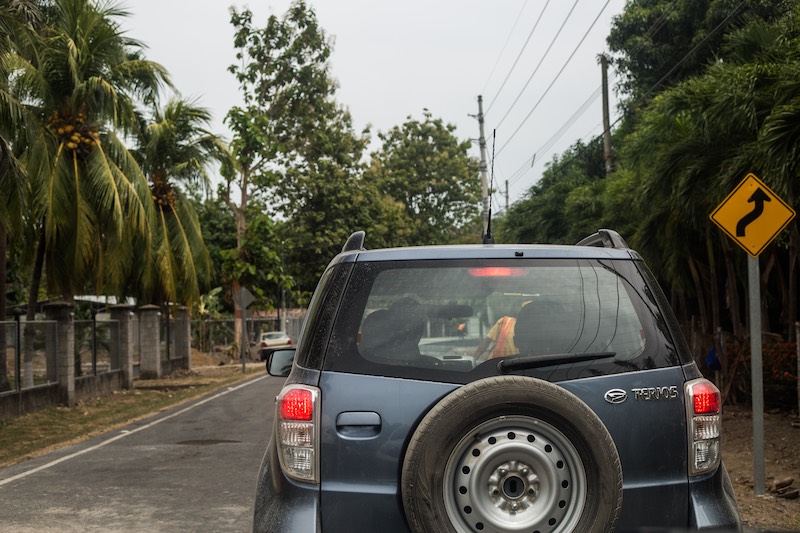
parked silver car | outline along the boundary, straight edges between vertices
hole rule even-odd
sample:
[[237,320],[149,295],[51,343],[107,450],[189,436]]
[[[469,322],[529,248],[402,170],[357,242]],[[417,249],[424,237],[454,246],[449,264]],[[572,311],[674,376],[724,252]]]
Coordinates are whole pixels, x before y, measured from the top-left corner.
[[292,345],[292,340],[286,332],[282,331],[276,331],[272,332],[262,332],[259,341],[259,348],[276,348],[290,346]]

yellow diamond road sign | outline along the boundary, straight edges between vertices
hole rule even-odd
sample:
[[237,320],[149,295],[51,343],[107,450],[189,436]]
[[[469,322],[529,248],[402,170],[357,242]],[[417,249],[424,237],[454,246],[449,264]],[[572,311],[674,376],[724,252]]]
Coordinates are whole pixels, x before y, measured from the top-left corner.
[[795,216],[795,211],[780,198],[755,175],[750,173],[745,178],[712,213],[710,218],[752,257],[757,257],[763,250],[788,224]]

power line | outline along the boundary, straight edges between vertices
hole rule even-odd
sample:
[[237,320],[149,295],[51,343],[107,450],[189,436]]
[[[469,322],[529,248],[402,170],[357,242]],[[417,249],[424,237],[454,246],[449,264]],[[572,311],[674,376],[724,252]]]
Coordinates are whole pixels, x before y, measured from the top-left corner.
[[516,181],[527,172],[528,169],[532,168],[533,161],[529,162],[527,159],[526,162],[513,173],[509,177],[509,184],[513,184]]
[[[727,17],[710,32],[688,52],[658,81],[652,86],[648,90],[644,95],[636,100],[642,100],[660,85],[692,54],[701,46],[706,42],[733,17],[746,2],[748,0],[742,0],[731,12]],[[609,127],[609,129],[614,126],[626,116],[623,112]],[[578,154],[574,154],[571,158],[561,162],[566,165],[570,163],[578,157]],[[606,132],[604,132],[588,140],[588,144],[597,140]]]
[[528,79],[508,110],[497,124],[496,127],[499,127],[514,107],[520,98],[549,53],[558,37],[572,14],[579,1],[580,0],[575,0],[575,1],[554,37],[551,41],[543,56]]
[[[574,122],[587,111],[590,105],[599,97],[602,87],[599,87],[596,91],[559,129],[542,147],[537,150],[531,158],[527,159],[523,165],[509,177],[509,185],[522,178],[533,165],[536,155],[544,155],[563,135]],[[673,9],[678,0],[672,0],[659,17],[651,26],[646,33],[646,37],[652,37],[659,31],[666,21],[668,15]],[[645,45],[645,40],[641,40],[629,55],[635,58]],[[588,133],[581,138],[589,137]]]
[[[528,3],[528,0],[525,0],[524,4],[520,10],[514,23],[497,58],[485,83],[481,92],[482,95],[486,92],[486,88],[491,80],[496,69],[504,53],[512,35],[515,29],[521,18],[521,16],[526,7]],[[512,70],[514,68],[512,65]],[[527,46],[527,40],[526,43]]]
[[[542,156],[547,153],[555,144],[569,129],[591,106],[599,97],[602,92],[602,87],[598,87],[572,116],[537,150],[533,154]],[[509,179],[509,185],[513,184],[517,179],[521,178],[524,172],[514,177]],[[530,168],[526,159],[526,162],[521,169]]]
[[595,91],[582,105],[561,127],[536,153],[542,154],[550,150],[555,144],[566,132],[591,106],[602,94],[602,87],[598,87]]
[[570,62],[606,8],[611,0],[607,0],[595,18],[590,26],[584,34],[575,48],[559,71],[534,106],[525,117],[517,128],[500,148],[497,153],[499,155],[518,132],[543,100]]
[[526,48],[539,24],[546,9],[549,4],[550,0],[547,0],[534,25],[527,38],[500,87],[488,106],[486,112],[487,114],[499,95],[500,94]]

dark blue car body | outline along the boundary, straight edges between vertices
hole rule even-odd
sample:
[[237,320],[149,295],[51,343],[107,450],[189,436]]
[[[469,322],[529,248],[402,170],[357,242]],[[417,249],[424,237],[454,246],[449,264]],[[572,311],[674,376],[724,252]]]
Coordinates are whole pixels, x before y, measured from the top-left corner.
[[[642,259],[613,232],[604,230],[580,246],[508,245],[448,246],[374,250],[345,250],[331,261],[314,295],[282,397],[276,423],[261,466],[255,504],[254,530],[287,532],[530,531],[540,522],[537,509],[546,508],[548,463],[537,463],[539,451],[523,451],[524,464],[541,464],[541,479],[507,474],[508,457],[480,482],[495,487],[491,496],[476,495],[476,503],[467,506],[450,478],[424,488],[444,503],[438,508],[428,495],[417,494],[427,473],[415,471],[409,456],[427,453],[424,426],[428,417],[456,391],[479,382],[504,383],[508,376],[527,379],[568,398],[576,398],[595,415],[603,435],[608,435],[620,474],[618,496],[604,523],[588,529],[593,517],[586,517],[594,489],[575,488],[569,497],[580,501],[536,531],[601,530],[612,527],[618,531],[741,530],[731,484],[719,456],[719,437],[700,440],[720,429],[713,411],[699,411],[693,388],[713,390],[693,361],[673,315]],[[389,312],[398,300],[412,301],[420,318],[419,359],[388,358],[389,346],[374,356],[368,349],[369,315]],[[512,305],[516,308],[517,352],[481,360],[476,344],[495,335],[493,325]],[[529,355],[522,351],[524,308],[538,310],[542,328],[556,347]],[[563,454],[578,463],[573,484],[592,482],[592,467],[580,464],[585,453],[567,443]],[[309,411],[298,423],[283,410],[289,394],[300,389]],[[442,443],[441,470],[446,474],[470,459]],[[496,393],[495,421],[518,417],[514,405],[504,406],[502,389]],[[515,426],[538,436],[538,421],[523,420]],[[470,418],[476,403],[466,412],[456,409],[446,416]],[[545,429],[541,437],[559,439],[562,432]],[[498,496],[496,471],[507,477]],[[439,523],[428,523],[424,513],[439,515]],[[514,492],[518,483],[529,491],[527,496]],[[484,443],[477,447],[488,457],[491,447]],[[285,443],[307,438],[297,449]],[[518,444],[509,443],[508,454],[520,449]]]

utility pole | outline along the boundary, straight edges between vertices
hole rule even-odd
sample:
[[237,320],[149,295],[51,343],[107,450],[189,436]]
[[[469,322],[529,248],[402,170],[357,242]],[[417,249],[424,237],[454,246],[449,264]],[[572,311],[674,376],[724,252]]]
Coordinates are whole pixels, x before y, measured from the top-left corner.
[[486,232],[488,221],[489,197],[487,167],[486,146],[486,142],[484,130],[484,119],[482,101],[482,95],[478,95],[478,104],[479,110],[478,114],[479,130],[480,135],[479,140],[479,144],[481,156],[480,162],[481,186],[482,209],[483,225],[482,232]]
[[604,155],[606,176],[612,172],[613,168],[613,164],[611,146],[611,138],[609,112],[608,80],[607,77],[608,61],[606,55],[601,53],[600,58],[602,77],[602,87],[603,125],[604,131],[603,135],[604,139]]
[[507,212],[509,208],[509,184],[508,180],[505,180],[505,211]]

